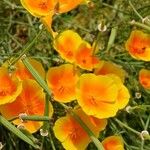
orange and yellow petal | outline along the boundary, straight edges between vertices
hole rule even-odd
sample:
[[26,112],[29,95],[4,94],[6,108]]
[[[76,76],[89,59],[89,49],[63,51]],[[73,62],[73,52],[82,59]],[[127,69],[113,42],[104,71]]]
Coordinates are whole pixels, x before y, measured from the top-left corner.
[[[0,113],[5,117],[8,119],[11,119],[17,116],[22,113],[26,113],[28,115],[35,115],[42,116],[44,115],[45,103],[45,95],[42,88],[40,87],[36,81],[29,79],[25,79],[27,80],[23,80],[23,89],[21,93],[14,102],[0,106]],[[44,123],[40,122],[28,121],[22,123],[21,120],[18,119],[13,121],[13,123],[17,125],[23,124],[28,131],[32,133],[36,132],[42,125]],[[53,108],[50,102],[49,105],[49,116],[51,117],[53,112]]]
[[78,35],[79,34],[71,30],[67,30],[63,32],[58,35],[59,36],[55,38],[54,43],[54,47],[56,50],[61,56],[61,57],[67,61],[72,63],[73,62],[74,62],[75,53],[77,50],[77,49],[81,43],[82,41],[81,37]]
[[126,75],[126,73],[122,68],[122,67],[116,64],[109,61],[106,61],[102,60],[104,61],[100,60],[98,65],[94,71],[95,74],[98,75],[99,75],[114,74],[120,77],[122,81],[123,83]]
[[124,148],[124,144],[122,138],[119,136],[110,136],[106,138],[102,141],[102,145],[103,144],[105,150],[126,150]]
[[[13,76],[17,76],[20,80],[29,79],[34,79],[34,77],[32,75],[24,65],[20,59],[15,65],[16,69],[13,74]],[[41,63],[38,61],[34,59],[29,59],[29,61],[31,64],[37,71],[42,78],[45,79],[45,71]]]
[[[56,121],[54,127],[54,131],[56,138],[60,140],[62,143],[63,147],[67,150],[78,150],[85,149],[91,141],[90,138],[83,128],[80,125],[72,116],[68,114],[67,116],[60,118]],[[99,120],[94,120],[94,118],[93,116],[94,123],[90,121],[90,116],[87,116],[80,108],[76,110],[75,111],[75,112],[86,124],[95,134],[95,131],[96,131],[96,136],[98,136],[98,132],[102,131],[106,126],[107,122],[106,120],[102,120],[98,121]],[[94,127],[98,129],[93,131]]]
[[128,103],[130,98],[130,95],[128,89],[125,87],[127,86],[121,85],[119,90],[117,98],[118,106],[119,109],[123,109]]
[[149,90],[150,88],[150,70],[145,69],[141,69],[139,73],[139,81],[140,83],[144,88]]
[[76,84],[78,80],[78,76],[73,65],[71,64],[66,64],[56,67],[52,67],[48,70],[47,77],[47,81],[48,85],[54,96],[54,98],[56,101],[65,102],[69,102],[76,99]]
[[117,85],[119,90],[118,89],[118,94],[117,98],[118,106],[119,109],[123,109],[128,103],[130,98],[130,95],[128,90],[126,86],[124,85],[123,84],[121,80],[117,75],[113,74],[109,74],[108,76],[113,79],[116,84]]
[[132,31],[130,36],[125,45],[126,49],[130,52],[129,53],[133,58],[145,61],[150,61],[150,35],[138,30],[133,30],[135,31]]
[[97,76],[93,74],[84,74],[80,76],[80,77],[77,88],[77,100],[82,109],[84,110],[86,114],[94,116],[101,119],[104,118],[106,118],[114,116],[118,110],[117,103],[118,90],[119,90],[113,79],[107,76],[103,76],[101,75]]
[[15,101],[16,97],[21,93],[22,89],[22,82],[18,80],[18,78],[12,76],[5,67],[0,67],[0,105],[7,104],[5,103],[10,103],[14,101]]
[[59,13],[64,13],[69,11],[75,8],[85,0],[59,0],[58,4],[58,8],[56,8],[56,12]]
[[34,1],[28,0],[21,0],[21,3],[26,10],[30,12],[33,16],[38,17],[45,16],[49,15],[50,11],[54,10],[55,4],[56,6],[56,1],[54,0],[37,0],[33,2]]
[[77,52],[75,54],[75,62],[79,67],[87,70],[91,70],[96,67],[97,64],[98,66],[99,60],[96,56],[93,56],[93,50],[90,44],[84,41],[83,41],[77,50]]

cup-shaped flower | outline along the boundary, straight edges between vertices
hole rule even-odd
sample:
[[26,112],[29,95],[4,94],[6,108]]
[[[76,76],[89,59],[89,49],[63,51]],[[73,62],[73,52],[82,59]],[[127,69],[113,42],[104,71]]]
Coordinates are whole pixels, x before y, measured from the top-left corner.
[[150,61],[150,35],[138,30],[133,30],[135,31],[132,31],[130,36],[125,45],[126,48],[131,56],[136,59],[146,61]]
[[72,63],[73,62],[74,62],[75,53],[77,50],[77,49],[80,45],[82,41],[81,37],[78,35],[79,34],[71,30],[67,30],[61,33],[55,38],[54,43],[54,47],[56,50],[61,56],[61,57],[67,61]]
[[[58,119],[55,123],[54,127],[54,131],[56,138],[60,140],[62,143],[63,147],[67,150],[84,150],[88,145],[91,141],[90,137],[88,135],[85,131],[75,119],[69,114],[68,114],[64,117],[62,117]],[[75,112],[82,120],[94,134],[98,137],[100,131],[104,130],[107,124],[107,120],[105,119],[98,119],[91,116],[87,116],[82,110],[83,109],[77,108],[75,111]]]
[[96,56],[92,56],[94,55],[93,53],[93,49],[91,45],[85,41],[83,41],[80,45],[75,54],[75,63],[81,68],[88,70],[90,70],[90,71],[98,65],[99,61],[99,60]]
[[94,71],[95,74],[98,75],[114,74],[115,74],[121,78],[121,79],[123,83],[126,75],[126,73],[122,68],[122,67],[116,64],[109,61],[101,60]]
[[77,74],[75,69],[73,65],[71,64],[63,64],[63,65],[56,67],[52,67],[48,70],[47,77],[46,77],[48,85],[54,96],[54,98],[56,101],[63,102],[69,102],[76,99],[76,84],[78,80],[78,74]]
[[80,77],[77,87],[77,100],[79,104],[83,110],[86,114],[94,116],[101,119],[102,118],[106,118],[115,116],[115,115],[118,110],[117,101],[116,101],[118,93],[118,88],[113,79],[109,77],[100,75],[98,76],[97,76],[93,74],[82,74]]
[[82,74],[79,79],[79,81],[77,85],[77,100],[79,104],[85,113],[101,119],[103,118],[107,118],[115,116],[118,110],[119,109],[124,108],[127,103],[129,100],[129,94],[127,89],[122,83],[119,77],[112,75],[116,77],[113,77],[109,75],[100,75],[96,76],[95,74]]
[[142,86],[146,89],[150,90],[150,70],[145,69],[141,69],[139,73],[139,81]]
[[[5,118],[10,119],[11,119],[18,116],[23,113],[25,113],[28,115],[35,115],[42,116],[44,115],[45,103],[45,93],[44,93],[42,88],[40,87],[36,81],[29,79],[25,79],[27,80],[23,80],[23,89],[21,93],[14,102],[0,106],[0,112]],[[25,128],[27,130],[31,133],[33,133],[37,131],[43,124],[43,122],[27,121],[22,122],[20,119],[17,119],[12,122],[17,125],[18,125],[22,124]],[[49,105],[49,116],[51,117],[53,112],[53,108],[50,102]]]
[[22,89],[22,82],[18,80],[18,78],[17,77],[13,77],[8,71],[5,67],[0,67],[0,105],[13,102],[20,93],[21,93]]
[[[32,75],[24,65],[20,59],[15,65],[16,69],[13,73],[13,76],[17,76],[20,80],[29,79],[34,79],[34,77]],[[38,61],[34,59],[29,59],[29,61],[31,64],[37,71],[42,78],[45,79],[45,71],[41,63]]]
[[102,145],[103,144],[105,150],[124,150],[124,146],[123,139],[119,136],[110,136],[106,138],[102,141]]
[[34,2],[30,0],[21,0],[21,3],[26,10],[30,12],[33,16],[40,17],[49,15],[50,11],[53,11],[55,6],[57,2],[56,0],[35,0]]

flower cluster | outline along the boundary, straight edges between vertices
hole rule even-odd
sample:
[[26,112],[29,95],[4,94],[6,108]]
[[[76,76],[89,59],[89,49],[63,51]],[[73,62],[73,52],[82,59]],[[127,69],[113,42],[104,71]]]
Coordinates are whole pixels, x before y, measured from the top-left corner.
[[[109,61],[99,60],[95,53],[94,47],[80,37],[79,34],[71,30],[67,30],[57,35],[54,41],[54,47],[60,55],[67,63],[63,64],[59,66],[49,68],[48,72],[46,76],[46,80],[51,91],[53,95],[53,99],[57,101],[62,103],[71,102],[75,100],[77,101],[80,108],[78,109],[74,109],[75,113],[79,116],[94,133],[96,136],[106,125],[106,119],[115,116],[118,110],[122,109],[126,106],[129,101],[130,95],[128,90],[124,84],[126,73],[120,66],[113,63]],[[54,126],[54,131],[55,135],[62,143],[65,149],[70,150],[68,149],[76,150],[85,149],[90,141],[90,140],[87,134],[77,121],[69,114],[64,117],[62,117],[57,120]],[[119,147],[123,149],[123,145],[122,140],[119,144],[120,139],[116,138],[112,138],[108,143],[103,145],[111,145],[107,146],[106,150],[112,147],[111,143],[115,143],[113,147]],[[83,73],[85,69],[87,73]]]

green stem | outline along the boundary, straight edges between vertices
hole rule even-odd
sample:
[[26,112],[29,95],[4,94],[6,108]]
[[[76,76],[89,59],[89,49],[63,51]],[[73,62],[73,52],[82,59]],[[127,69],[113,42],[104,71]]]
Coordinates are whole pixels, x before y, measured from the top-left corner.
[[47,116],[38,116],[34,115],[32,116],[22,116],[21,119],[24,120],[37,121],[50,121],[50,118]]
[[111,48],[114,43],[117,33],[117,31],[118,27],[115,27],[111,29],[111,33],[109,39],[106,50],[108,52],[110,48]]
[[52,150],[56,150],[53,140],[51,132],[51,127],[49,130],[49,136],[52,149]]
[[137,131],[133,129],[119,120],[117,119],[118,118],[114,119],[119,125],[124,127],[134,133],[140,136],[140,132]]
[[134,25],[138,27],[142,28],[149,31],[150,33],[150,27],[142,23],[137,22],[133,20],[134,21],[129,22],[130,25]]
[[26,57],[21,59],[23,60],[22,61],[25,66],[26,66],[29,71],[33,76],[35,79],[39,84],[47,93],[50,97],[51,95],[51,93],[47,85],[40,75],[38,73],[33,67],[30,63]]
[[9,67],[15,64],[24,54],[30,50],[30,49],[34,44],[40,35],[41,35],[42,31],[41,29],[38,33],[33,39],[24,49],[21,53],[22,54],[18,54],[20,55],[16,58],[11,61],[13,62],[10,62]]
[[130,0],[129,1],[129,3],[136,15],[142,20],[144,19],[138,12],[133,5]]
[[131,110],[140,109],[147,110],[145,109],[150,108],[150,105],[138,105],[130,108]]
[[119,9],[108,4],[103,2],[102,5],[115,10],[124,14],[129,15],[130,15],[130,14]]
[[[49,98],[50,98],[48,94],[46,95],[45,104],[45,109],[44,116],[47,117],[49,116]],[[44,132],[45,131],[48,130],[49,126],[49,122],[44,122],[43,127]]]

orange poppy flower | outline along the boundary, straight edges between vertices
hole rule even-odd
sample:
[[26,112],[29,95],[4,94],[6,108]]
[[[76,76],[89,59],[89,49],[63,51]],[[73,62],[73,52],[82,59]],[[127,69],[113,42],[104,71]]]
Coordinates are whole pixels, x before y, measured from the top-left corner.
[[139,73],[139,81],[142,86],[146,89],[150,89],[150,70],[145,69],[141,69]]
[[75,90],[78,77],[77,73],[75,73],[74,66],[70,64],[65,64],[58,67],[53,67],[48,70],[47,77],[47,81],[48,85],[52,92],[56,101],[65,102],[69,102],[76,99],[76,90]]
[[119,90],[117,85],[112,78],[111,78],[107,76],[103,76],[101,75],[97,76],[93,74],[83,74],[82,76],[81,74],[77,87],[77,100],[79,104],[85,113],[101,119],[102,118],[106,118],[115,116],[115,115],[118,110],[118,105],[117,101],[118,91]]
[[[11,119],[17,116],[22,113],[26,113],[28,115],[35,115],[42,116],[44,115],[45,101],[45,95],[42,88],[38,85],[36,81],[29,79],[25,79],[27,80],[23,80],[23,89],[21,93],[14,102],[0,106],[0,113],[5,117],[8,119]],[[23,124],[25,128],[26,129],[30,132],[33,133],[37,131],[42,125],[44,123],[40,122],[29,121],[21,122],[20,118],[16,120],[14,120],[13,123],[17,125]],[[53,108],[51,104],[52,103],[49,103],[50,107],[49,109],[50,111],[49,116],[51,117],[53,112]]]
[[11,76],[11,74],[9,74],[8,70],[4,67],[0,67],[0,105],[8,103],[13,102],[20,93],[21,93],[22,89],[22,85],[21,81],[20,81],[15,77]]
[[124,144],[122,138],[119,136],[110,136],[106,138],[102,141],[102,145],[103,144],[105,150],[126,150],[124,148]]
[[81,37],[75,32],[71,30],[67,30],[63,32],[58,35],[59,36],[55,38],[54,42],[54,46],[56,50],[61,56],[61,57],[67,61],[72,63],[73,62],[74,62],[75,53],[77,50],[77,49],[80,45],[82,41]]
[[125,45],[127,50],[128,50],[130,54],[133,58],[145,61],[150,61],[150,35],[142,32],[143,31],[136,30],[134,31],[132,31],[130,36]]
[[[91,141],[90,137],[88,135],[85,131],[80,125],[71,115],[68,114],[64,117],[62,117],[58,119],[55,123],[54,127],[54,131],[56,138],[60,140],[62,143],[63,147],[67,150],[84,150],[88,145]],[[89,128],[90,129],[92,130],[94,134],[98,137],[100,131],[104,130],[107,124],[107,120],[105,119],[98,119],[91,116],[88,116],[79,108],[75,110],[75,112],[83,121]]]
[[25,9],[27,9],[33,16],[40,17],[49,15],[50,11],[54,10],[54,8],[57,2],[56,0],[37,0],[33,2],[34,1],[28,0],[21,0],[21,3]]
[[[15,65],[16,69],[13,73],[13,77],[14,76],[20,77],[18,78],[22,80],[27,79],[34,79],[34,77],[32,75],[24,65],[20,59]],[[29,59],[29,61],[31,64],[37,71],[41,76],[44,80],[45,78],[45,71],[41,63],[34,59]]]
[[125,77],[126,73],[122,68],[122,67],[116,64],[109,61],[107,61],[101,60],[94,71],[95,74],[98,75],[114,74],[115,74],[121,78],[122,82],[124,82]]
[[99,63],[99,59],[95,56],[93,56],[93,49],[90,44],[84,41],[83,41],[77,50],[75,54],[75,63],[80,67],[87,70],[91,70]]

